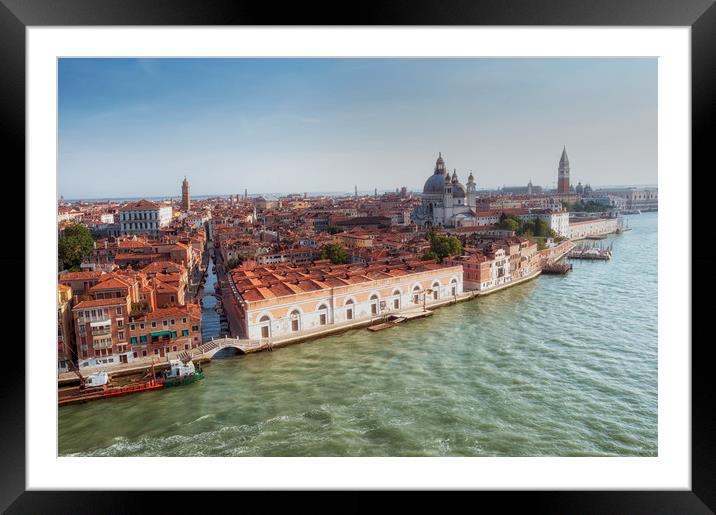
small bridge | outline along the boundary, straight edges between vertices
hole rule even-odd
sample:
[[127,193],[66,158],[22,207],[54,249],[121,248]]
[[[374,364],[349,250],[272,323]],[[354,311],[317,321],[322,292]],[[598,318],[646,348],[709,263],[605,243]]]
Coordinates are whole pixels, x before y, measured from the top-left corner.
[[268,344],[265,342],[253,341],[245,339],[233,338],[224,338],[212,339],[211,341],[204,343],[191,351],[191,358],[205,358],[212,359],[214,355],[223,350],[229,348],[236,349],[239,353],[244,354],[268,348]]

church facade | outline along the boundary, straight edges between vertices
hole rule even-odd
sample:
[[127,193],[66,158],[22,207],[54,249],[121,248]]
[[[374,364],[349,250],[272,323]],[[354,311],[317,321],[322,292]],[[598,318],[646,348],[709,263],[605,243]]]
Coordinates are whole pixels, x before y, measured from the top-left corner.
[[467,222],[471,224],[474,219],[476,204],[476,183],[471,172],[465,185],[459,182],[455,169],[451,175],[446,169],[444,160],[440,153],[435,165],[434,173],[426,180],[421,197],[422,201],[421,205],[414,210],[411,217],[415,224],[422,227],[458,227]]

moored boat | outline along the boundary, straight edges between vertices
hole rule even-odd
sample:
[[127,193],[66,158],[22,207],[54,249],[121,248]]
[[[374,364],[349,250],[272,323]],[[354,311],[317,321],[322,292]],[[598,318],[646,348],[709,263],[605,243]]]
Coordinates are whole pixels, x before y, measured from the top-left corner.
[[103,398],[151,390],[159,389],[164,387],[164,381],[156,379],[153,374],[148,374],[140,380],[136,380],[123,383],[113,384],[108,374],[104,371],[99,371],[84,377],[80,375],[80,384],[79,388],[75,388],[65,389],[58,391],[58,405],[62,406],[80,403]]
[[195,382],[204,378],[204,373],[200,366],[196,366],[191,360],[185,361],[175,359],[177,360],[169,360],[170,366],[169,370],[165,371],[163,375],[163,382],[166,387],[183,385]]

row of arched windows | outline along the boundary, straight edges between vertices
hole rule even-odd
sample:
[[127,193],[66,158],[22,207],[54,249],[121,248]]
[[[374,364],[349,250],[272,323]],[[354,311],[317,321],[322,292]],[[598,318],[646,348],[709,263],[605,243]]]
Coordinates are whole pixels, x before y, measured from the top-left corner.
[[[301,313],[297,308],[290,312],[288,316],[290,323],[290,332],[297,332],[301,330]],[[268,315],[264,315],[258,320],[261,327],[261,338],[269,338],[271,332],[270,325],[271,319]],[[322,302],[315,311],[319,314],[319,325],[328,325],[328,308],[326,304]],[[380,297],[376,294],[372,294],[369,300],[371,316],[380,314]],[[355,304],[353,299],[348,299],[344,305],[346,316],[346,320],[353,320],[355,315]],[[423,292],[419,285],[414,285],[412,292],[412,300],[414,304],[419,304],[421,300],[421,293],[427,294],[427,292]],[[397,310],[401,308],[401,300],[402,294],[399,289],[395,289],[392,294],[393,298],[393,303],[392,308]],[[440,297],[440,285],[437,281],[433,283],[430,294],[433,300],[438,300]],[[451,293],[453,296],[457,294],[457,280],[453,278],[450,283]]]

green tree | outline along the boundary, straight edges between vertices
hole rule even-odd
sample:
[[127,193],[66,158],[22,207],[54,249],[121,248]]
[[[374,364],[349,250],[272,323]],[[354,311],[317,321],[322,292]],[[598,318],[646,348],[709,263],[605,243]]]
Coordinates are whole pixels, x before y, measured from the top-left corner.
[[243,261],[241,258],[233,258],[229,260],[228,260],[225,266],[229,269],[233,269],[238,267],[242,265]]
[[344,264],[348,262],[348,256],[343,246],[337,243],[323,245],[321,249],[321,259],[330,259],[332,264]]
[[431,250],[437,257],[440,262],[442,262],[446,256],[460,254],[462,251],[462,245],[459,239],[453,236],[431,234]]
[[523,223],[518,232],[518,234],[527,235],[532,235],[536,234],[536,226],[534,221],[527,221]]
[[500,229],[516,232],[520,231],[520,222],[512,218],[505,217],[503,221],[502,219],[498,225]]
[[549,228],[546,222],[539,218],[534,221],[534,234],[539,237],[545,237],[549,235]]
[[439,260],[439,256],[432,250],[430,250],[424,254],[421,258],[421,260],[425,261],[430,260]]
[[67,227],[58,240],[58,262],[61,269],[79,270],[79,266],[85,257],[91,253],[94,249],[94,241],[88,228],[79,224],[75,224]]
[[343,229],[340,228],[335,226],[328,226],[327,228],[327,232],[332,235],[342,232],[343,232]]

